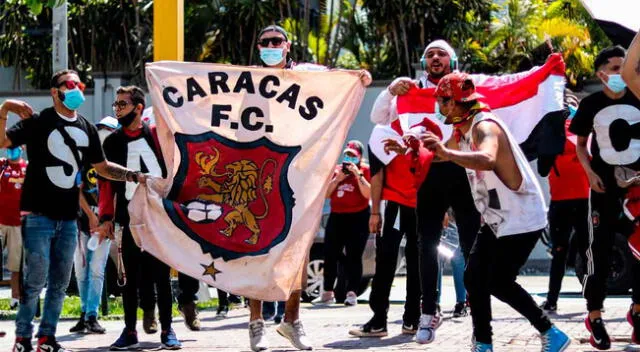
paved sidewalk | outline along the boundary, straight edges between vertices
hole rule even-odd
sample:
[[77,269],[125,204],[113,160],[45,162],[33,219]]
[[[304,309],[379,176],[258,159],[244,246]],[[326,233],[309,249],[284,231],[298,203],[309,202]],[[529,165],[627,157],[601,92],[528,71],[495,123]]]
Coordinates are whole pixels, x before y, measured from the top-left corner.
[[[454,293],[451,277],[445,277],[442,303],[446,319],[437,332],[436,342],[429,345],[419,345],[412,341],[412,337],[400,334],[402,310],[402,301],[405,282],[403,278],[397,278],[392,294],[392,301],[397,302],[390,307],[389,336],[382,339],[362,339],[350,337],[347,331],[367,321],[371,314],[366,301],[369,292],[364,293],[357,308],[338,305],[326,308],[315,307],[304,303],[301,314],[307,333],[314,344],[315,350],[328,351],[468,351],[471,334],[471,318],[450,319],[450,310],[454,304]],[[188,332],[181,317],[175,319],[174,327],[185,351],[221,351],[226,352],[249,351],[247,324],[248,309],[234,309],[225,320],[216,320],[214,311],[201,312],[203,330],[199,332]],[[509,351],[540,351],[540,340],[535,330],[509,307],[494,299],[494,345],[496,352]],[[573,341],[568,351],[596,351],[587,343],[588,336],[583,323],[585,303],[579,295],[580,288],[575,277],[569,277],[564,280],[563,295],[559,302],[559,312],[551,318],[555,323],[572,337]],[[110,321],[103,323],[109,332],[105,335],[74,335],[67,332],[75,321],[62,321],[59,326],[59,339],[64,346],[75,351],[107,351],[108,347],[118,336],[123,326],[122,321]],[[631,329],[625,318],[630,302],[630,297],[611,297],[605,303],[606,311],[604,315],[609,332],[615,340],[611,351],[640,351],[640,346],[636,349],[629,345]],[[519,281],[540,302],[545,298],[540,294],[546,291],[547,277],[522,276]],[[275,327],[271,322],[268,326],[268,336],[273,351],[293,351],[288,341],[276,334]],[[7,330],[7,336],[0,339],[0,351],[9,351],[14,337],[14,322],[4,320],[0,325],[0,330]],[[159,334],[146,336],[139,325],[139,337],[144,348],[148,350],[159,349]]]

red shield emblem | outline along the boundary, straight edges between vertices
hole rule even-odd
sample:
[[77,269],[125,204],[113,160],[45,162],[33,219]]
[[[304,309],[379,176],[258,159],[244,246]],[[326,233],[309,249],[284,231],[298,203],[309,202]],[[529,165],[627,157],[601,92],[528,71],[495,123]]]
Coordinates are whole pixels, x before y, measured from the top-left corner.
[[295,155],[300,151],[300,147],[284,147],[276,145],[264,137],[254,142],[242,143],[229,140],[212,132],[197,135],[176,134],[175,139],[181,154],[181,162],[168,198],[163,200],[164,207],[174,224],[200,245],[203,251],[211,254],[214,258],[221,257],[225,260],[233,259],[248,255],[266,254],[270,248],[284,240],[290,229],[294,199],[288,180],[288,168]]

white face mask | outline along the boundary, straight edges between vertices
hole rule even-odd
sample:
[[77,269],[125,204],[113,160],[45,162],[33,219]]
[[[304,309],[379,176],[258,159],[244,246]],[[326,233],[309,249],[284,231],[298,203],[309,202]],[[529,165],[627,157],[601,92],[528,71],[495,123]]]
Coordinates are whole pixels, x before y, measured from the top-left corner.
[[101,144],[103,144],[106,137],[110,135],[112,132],[108,130],[104,129],[102,129],[98,131],[99,138],[101,142]]

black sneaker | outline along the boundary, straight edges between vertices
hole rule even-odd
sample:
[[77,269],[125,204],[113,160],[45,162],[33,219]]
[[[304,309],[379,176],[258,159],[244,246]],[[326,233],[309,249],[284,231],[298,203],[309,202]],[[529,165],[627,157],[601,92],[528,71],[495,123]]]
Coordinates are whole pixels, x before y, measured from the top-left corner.
[[72,352],[64,348],[58,344],[54,336],[43,336],[38,339],[38,343],[37,352]]
[[611,343],[610,338],[607,332],[602,319],[598,318],[593,321],[590,320],[588,316],[585,319],[585,324],[587,329],[591,334],[590,340],[590,344],[594,347],[600,350],[607,350],[611,347]]
[[122,350],[137,349],[139,346],[137,335],[137,333],[135,330],[131,330],[124,328],[119,338],[110,346],[110,350]]
[[453,313],[452,315],[454,318],[465,317],[468,315],[467,307],[465,302],[459,302],[455,304]]
[[414,335],[417,333],[418,327],[418,323],[411,323],[403,322],[402,329],[402,334],[409,335]]
[[33,349],[30,338],[25,338],[17,337],[15,340],[14,346],[13,347],[12,352],[31,352],[34,350]]
[[388,335],[387,327],[385,322],[383,323],[377,322],[372,318],[370,321],[365,324],[359,329],[354,329],[349,331],[349,335],[360,337],[384,337]]
[[552,313],[557,311],[557,303],[553,303],[549,301],[545,301],[539,306],[543,311]]
[[82,312],[77,324],[69,329],[69,332],[74,333],[84,333],[86,328],[85,323],[85,314],[86,313]]
[[99,324],[96,317],[91,315],[85,323],[85,325],[87,333],[100,334],[105,334],[106,330]]
[[633,310],[633,304],[632,304],[629,311],[628,312],[627,316],[627,320],[632,327],[633,327],[632,336],[632,343],[636,344],[640,344],[640,313],[634,313]]

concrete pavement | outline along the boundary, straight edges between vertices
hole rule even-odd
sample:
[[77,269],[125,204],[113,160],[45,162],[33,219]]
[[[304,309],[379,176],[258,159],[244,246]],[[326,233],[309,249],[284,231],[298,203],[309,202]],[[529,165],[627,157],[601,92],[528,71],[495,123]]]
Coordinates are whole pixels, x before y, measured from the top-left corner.
[[[389,336],[381,339],[369,338],[355,338],[348,335],[348,330],[366,322],[372,315],[367,304],[368,292],[362,295],[358,307],[345,307],[341,305],[325,308],[315,307],[309,304],[303,304],[301,314],[308,336],[314,344],[315,350],[324,351],[468,351],[471,334],[471,317],[455,319],[450,318],[455,299],[451,277],[445,277],[442,304],[446,319],[437,332],[436,342],[429,345],[419,345],[412,341],[412,337],[400,334],[404,292],[404,278],[397,278],[391,297],[393,302],[389,314]],[[174,327],[185,351],[221,351],[226,352],[249,351],[247,324],[249,310],[242,308],[231,311],[227,319],[216,320],[214,311],[201,312],[203,330],[199,332],[192,332],[187,330],[181,317],[174,320]],[[535,330],[506,304],[493,299],[494,313],[494,346],[496,352],[509,351],[540,351],[540,340]],[[585,304],[579,294],[580,287],[575,277],[566,277],[564,283],[558,314],[552,315],[552,320],[574,340],[568,351],[596,351],[588,344],[588,335],[583,324]],[[67,332],[75,321],[62,321],[59,325],[59,339],[64,346],[75,351],[107,351],[108,347],[118,336],[123,326],[123,321],[107,321],[103,323],[108,332],[104,335],[74,335]],[[610,297],[605,303],[606,312],[604,316],[609,332],[615,340],[611,351],[640,351],[640,346],[630,346],[631,328],[625,318],[630,302],[630,297]],[[542,294],[546,291],[547,277],[523,276],[518,281],[540,302],[545,299]],[[294,351],[287,341],[276,333],[274,324],[270,322],[267,335],[273,351]],[[0,351],[9,351],[14,337],[14,321],[1,321],[0,329],[7,331],[7,336],[0,339]],[[139,325],[139,338],[144,349],[153,350],[159,348],[159,334],[146,336]]]

